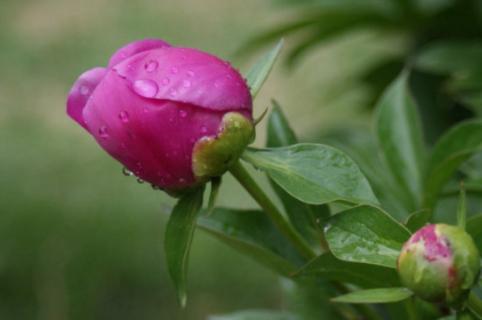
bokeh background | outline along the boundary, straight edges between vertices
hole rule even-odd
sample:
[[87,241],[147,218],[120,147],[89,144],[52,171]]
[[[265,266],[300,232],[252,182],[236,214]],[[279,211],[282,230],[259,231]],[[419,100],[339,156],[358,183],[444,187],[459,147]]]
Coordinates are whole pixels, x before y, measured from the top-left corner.
[[[163,194],[122,175],[120,165],[107,156],[80,127],[65,115],[65,103],[67,91],[80,73],[93,66],[106,64],[111,54],[120,46],[135,39],[150,37],[162,38],[175,45],[201,48],[231,61],[242,71],[246,71],[259,54],[239,55],[238,50],[250,38],[261,30],[292,18],[292,9],[273,5],[272,1],[247,0],[237,1],[213,0],[81,0],[0,0],[0,319],[34,319],[49,320],[82,319],[206,319],[208,315],[225,313],[245,308],[278,308],[284,305],[281,283],[275,275],[199,231],[194,238],[189,275],[189,301],[186,310],[179,310],[163,259],[163,235],[167,212],[173,201]],[[395,54],[403,39],[395,37],[376,42],[377,33],[361,30],[320,45],[292,70],[279,63],[255,102],[255,114],[260,115],[274,97],[280,102],[298,134],[307,140],[338,126],[366,126],[370,123],[366,107],[371,95],[363,86],[353,84],[355,74],[380,57]],[[248,196],[228,175],[220,193],[220,204],[241,207],[255,206]],[[264,123],[258,127],[257,145],[264,144]]]

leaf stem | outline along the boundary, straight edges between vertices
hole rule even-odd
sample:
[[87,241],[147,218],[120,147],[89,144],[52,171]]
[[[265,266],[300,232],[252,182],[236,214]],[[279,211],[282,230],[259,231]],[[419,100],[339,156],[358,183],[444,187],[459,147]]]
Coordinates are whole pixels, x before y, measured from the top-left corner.
[[270,218],[282,234],[284,234],[305,258],[311,259],[317,256],[312,249],[293,227],[289,224],[276,206],[246,170],[239,160],[231,166],[230,171],[231,173],[248,192]]
[[472,291],[469,295],[467,302],[468,308],[474,313],[480,317],[482,317],[482,300],[480,300]]

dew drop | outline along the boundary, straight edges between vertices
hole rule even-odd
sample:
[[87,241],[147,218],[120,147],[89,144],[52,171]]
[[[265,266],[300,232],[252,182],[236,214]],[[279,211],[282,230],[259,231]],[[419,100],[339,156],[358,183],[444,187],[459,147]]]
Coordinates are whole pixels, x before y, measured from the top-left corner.
[[88,87],[84,85],[83,85],[81,86],[80,86],[79,90],[81,95],[85,95],[84,96],[88,95],[90,91],[89,87]]
[[172,67],[171,69],[171,73],[173,74],[177,74],[179,71],[180,70],[176,67]]
[[145,181],[140,178],[137,178],[137,182],[140,184],[143,184],[144,182]]
[[219,88],[222,84],[222,82],[218,80],[214,82],[214,86],[217,88]]
[[166,77],[161,80],[162,85],[166,86],[170,83],[170,79]]
[[188,77],[194,77],[195,73],[193,71],[189,70],[190,71],[186,71],[188,72],[186,73]]
[[127,111],[121,111],[118,116],[121,121],[125,123],[129,122],[129,113],[128,115]]
[[101,126],[98,130],[99,136],[104,139],[107,139],[109,137],[108,130],[106,126]]
[[186,118],[187,116],[187,112],[185,110],[181,110],[180,109],[179,114],[181,118]]
[[133,174],[133,172],[132,172],[125,167],[123,167],[122,170],[123,175],[126,176],[132,176]]
[[169,120],[170,123],[173,123],[174,122],[174,118],[172,117],[170,117]]
[[151,73],[158,69],[158,62],[154,60],[150,60],[149,62],[145,64],[145,70],[149,73]]
[[191,87],[191,81],[189,80],[184,80],[183,82],[183,86],[184,88],[188,88]]
[[146,79],[142,80],[136,80],[133,85],[133,88],[135,92],[141,96],[149,98],[153,97],[157,94],[158,90],[158,86],[157,85],[154,81]]
[[144,107],[143,110],[144,113],[148,113],[149,112],[149,108],[148,107]]
[[206,126],[201,126],[201,131],[200,129],[201,133],[207,133],[208,130]]

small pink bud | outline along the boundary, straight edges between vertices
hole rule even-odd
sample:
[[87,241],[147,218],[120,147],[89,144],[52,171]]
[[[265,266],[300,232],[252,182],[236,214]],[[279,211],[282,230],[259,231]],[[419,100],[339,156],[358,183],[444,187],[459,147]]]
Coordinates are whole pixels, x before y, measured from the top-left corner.
[[[100,146],[139,178],[161,188],[171,191],[181,190],[204,182],[215,175],[220,175],[227,169],[227,165],[237,158],[252,139],[254,132],[252,121],[252,100],[246,82],[236,70],[219,58],[196,49],[174,47],[161,40],[149,39],[133,42],[118,50],[112,57],[107,68],[95,68],[81,75],[70,92],[67,103],[67,113],[96,139]],[[232,126],[226,125],[226,121],[232,121],[233,115],[238,123],[242,123],[244,133]],[[229,143],[217,143],[205,148],[205,140],[217,141],[229,139]],[[193,155],[194,149],[202,151],[202,156]]]
[[449,304],[457,303],[470,289],[476,281],[479,273],[479,253],[471,237],[461,228],[444,224],[432,224],[424,227],[416,232],[405,244],[398,259],[398,270],[402,283],[423,299],[434,302],[445,302]]

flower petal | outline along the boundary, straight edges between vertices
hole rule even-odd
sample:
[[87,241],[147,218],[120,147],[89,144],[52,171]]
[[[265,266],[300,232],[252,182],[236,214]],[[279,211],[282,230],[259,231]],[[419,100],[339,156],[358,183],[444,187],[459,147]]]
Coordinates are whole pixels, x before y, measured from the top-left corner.
[[115,66],[114,70],[121,76],[128,80],[133,90],[139,95],[146,98],[175,101],[190,104],[209,109],[220,111],[246,110],[250,112],[252,107],[252,99],[246,83],[240,74],[227,62],[207,53],[194,49],[169,47],[167,48],[150,50],[134,55]]
[[88,103],[83,113],[90,130],[97,141],[109,154],[142,179],[160,187],[173,190],[192,185],[195,180],[192,170],[192,151],[195,143],[202,137],[217,135],[223,113],[196,107],[188,104],[156,99],[145,99],[129,89],[129,83],[114,71],[110,69]]
[[87,130],[88,130],[84,120],[82,116],[82,111],[85,106],[87,101],[103,78],[106,73],[106,68],[97,67],[87,71],[80,75],[72,87],[69,93],[67,101],[67,114],[74,120]]
[[108,69],[113,67],[124,60],[138,53],[149,50],[167,47],[170,47],[170,44],[162,40],[158,39],[145,39],[141,40],[138,40],[130,43],[117,50],[110,59],[108,65]]

